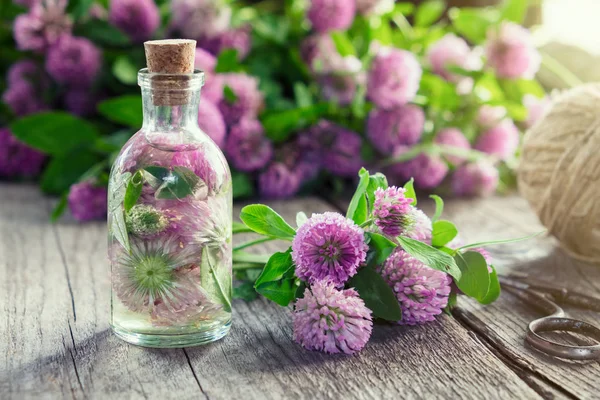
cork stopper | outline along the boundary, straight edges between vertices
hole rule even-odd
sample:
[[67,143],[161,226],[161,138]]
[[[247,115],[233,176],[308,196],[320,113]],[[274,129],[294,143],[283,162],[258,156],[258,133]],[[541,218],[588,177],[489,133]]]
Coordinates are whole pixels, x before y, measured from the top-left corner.
[[167,40],[146,41],[144,45],[148,71],[152,73],[178,74],[193,73],[194,69],[194,64],[196,44],[196,40],[180,39],[171,39]]

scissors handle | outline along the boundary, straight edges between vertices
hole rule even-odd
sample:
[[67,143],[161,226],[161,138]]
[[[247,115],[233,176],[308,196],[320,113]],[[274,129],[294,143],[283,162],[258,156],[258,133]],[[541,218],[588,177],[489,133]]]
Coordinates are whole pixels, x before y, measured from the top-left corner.
[[[600,329],[584,321],[561,317],[549,316],[532,321],[529,325],[526,341],[538,350],[550,355],[557,357],[574,360],[600,360]],[[556,342],[543,337],[539,334],[540,332],[567,331],[579,334],[595,340],[599,344],[593,345],[569,345]]]

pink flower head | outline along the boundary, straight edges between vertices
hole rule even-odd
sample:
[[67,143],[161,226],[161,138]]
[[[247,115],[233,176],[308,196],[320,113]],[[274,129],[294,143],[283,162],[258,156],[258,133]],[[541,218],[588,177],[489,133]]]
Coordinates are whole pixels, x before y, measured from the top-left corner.
[[390,154],[400,145],[412,145],[418,142],[422,135],[425,121],[425,115],[422,109],[415,105],[407,105],[387,110],[377,109],[370,112],[367,122],[367,133],[370,140],[374,147],[380,152],[384,154]]
[[222,0],[171,0],[171,7],[172,16],[171,21],[171,28],[180,33],[182,37],[198,40],[205,38],[213,37],[223,32],[230,26],[232,11]]
[[492,128],[498,125],[501,121],[507,117],[507,109],[501,106],[482,105],[479,109],[476,120],[477,123],[481,128],[486,129]]
[[306,349],[321,351],[328,353],[338,353],[353,354],[362,349],[369,340],[372,330],[372,321],[371,312],[365,305],[354,289],[338,290],[333,284],[325,282],[316,282],[305,290],[303,298],[297,300],[294,307],[293,322],[293,334],[294,340]]
[[72,26],[71,18],[65,12],[67,0],[38,0],[33,3],[28,13],[22,14],[16,17],[13,26],[15,42],[20,50],[29,50],[39,52],[43,52],[53,45],[63,36],[70,35]]
[[230,88],[236,99],[232,99],[223,97],[218,104],[226,123],[230,126],[238,122],[244,118],[255,118],[263,107],[264,99],[262,94],[258,88],[258,80],[254,77],[245,74],[232,73],[222,75],[223,85]]
[[373,215],[375,223],[382,233],[393,238],[402,234],[412,222],[409,215],[412,199],[405,198],[405,189],[392,186],[386,189],[378,188],[375,192],[375,199],[373,207]]
[[262,198],[277,199],[290,197],[297,193],[300,187],[301,181],[299,176],[288,168],[284,163],[275,162],[268,166],[267,169],[260,174],[258,180],[259,191]]
[[448,33],[429,48],[427,55],[429,62],[432,66],[433,72],[441,76],[448,81],[457,82],[465,77],[456,74],[449,71],[448,67],[454,66],[467,69],[471,52],[470,48],[466,41],[452,33]]
[[311,5],[307,15],[314,31],[321,33],[328,32],[334,30],[344,30],[350,27],[354,19],[356,8],[355,2],[346,0],[311,0]]
[[18,81],[10,85],[3,94],[2,96],[2,100],[11,110],[16,116],[23,116],[42,111],[48,107],[44,104],[39,92],[34,85],[26,81]]
[[199,47],[197,47],[195,51],[195,55],[194,68],[201,70],[205,72],[205,74],[210,74],[214,73],[214,70],[216,66],[217,61],[216,57],[206,50]]
[[263,168],[271,160],[273,153],[273,149],[271,141],[265,137],[262,125],[257,120],[243,119],[236,125],[231,128],[225,144],[225,149],[231,163],[236,168],[242,171],[253,171]]
[[198,123],[203,132],[204,132],[221,148],[223,148],[225,143],[226,127],[224,120],[219,109],[214,104],[209,101],[201,101],[199,106]]
[[174,269],[172,274],[173,280],[176,284],[176,290],[173,290],[173,297],[169,298],[165,296],[155,299],[152,309],[151,316],[153,325],[158,326],[189,325],[199,321],[215,318],[217,314],[223,311],[223,306],[212,302],[207,292],[200,286],[201,280],[201,274],[200,267],[194,265]]
[[325,100],[332,101],[340,105],[345,106],[350,105],[354,99],[358,85],[363,81],[364,75],[359,73],[345,73],[343,72],[333,73],[322,75],[318,78],[318,82],[321,88],[321,94]]
[[412,222],[402,234],[402,235],[413,239],[418,240],[427,244],[431,244],[432,234],[432,222],[423,211],[413,206],[412,205],[409,213],[409,217]]
[[315,178],[321,169],[322,162],[319,147],[306,133],[300,133],[295,141],[284,144],[278,153],[278,157],[283,164],[298,177],[300,184]]
[[402,311],[402,318],[399,324],[406,325],[416,325],[435,320],[435,316],[440,314],[447,304],[451,288],[451,278],[443,272],[430,268],[400,249],[396,249],[383,265],[380,272],[395,293]]
[[39,174],[44,163],[45,155],[19,141],[7,128],[0,128],[0,176],[9,178],[20,177],[32,177]]
[[102,219],[106,217],[107,209],[107,191],[106,187],[96,185],[90,181],[85,181],[79,183],[73,184],[70,189],[68,196],[68,204],[72,215],[79,221],[86,221]]
[[525,28],[513,22],[504,21],[499,27],[495,26],[490,27],[487,33],[487,43],[486,48],[487,62],[490,67],[495,70],[496,74],[502,78],[514,79],[519,78],[532,79],[539,69],[541,62],[541,56],[535,47],[529,31]]
[[482,160],[477,162],[464,165],[458,168],[454,173],[452,177],[452,189],[455,194],[461,196],[488,196],[492,194],[496,191],[499,181],[499,174],[497,168],[487,161]]
[[134,42],[142,42],[149,39],[160,25],[160,17],[158,8],[153,0],[111,0],[109,12],[109,22],[129,36]]
[[201,92],[201,99],[206,100],[218,106],[223,99],[224,84],[222,76],[219,74],[205,74],[205,82]]
[[100,51],[92,42],[85,38],[65,36],[49,49],[46,60],[46,69],[52,78],[59,83],[71,86],[80,87],[86,87],[90,86],[100,70],[102,60]]
[[368,74],[367,83],[367,92],[368,98],[380,108],[388,109],[404,105],[413,100],[419,87],[422,71],[420,64],[413,53],[403,50],[383,48],[373,61]]
[[229,49],[233,49],[237,51],[237,56],[238,60],[244,60],[251,50],[251,30],[249,26],[244,26],[234,29],[229,29],[214,36],[200,40],[200,45],[209,51],[213,54],[218,55],[223,51]]
[[326,212],[322,214],[313,214],[298,230],[292,244],[292,258],[296,266],[296,275],[301,279],[310,283],[317,281],[329,280],[337,286],[341,286],[352,276],[356,274],[358,268],[366,259],[366,254],[368,247],[365,243],[363,230],[352,221],[335,212]]
[[[403,182],[408,181],[411,177],[414,178],[416,186],[422,189],[431,189],[437,187],[444,179],[448,172],[448,165],[438,156],[425,153],[421,153],[411,160],[395,164],[388,168],[390,174],[398,178]],[[400,146],[394,151],[394,156],[400,156],[411,149],[405,146]]]
[[[451,148],[461,150],[459,149],[469,150],[471,147],[469,142],[462,132],[456,128],[446,128],[439,131],[434,140],[435,143],[443,146]],[[459,165],[465,161],[463,157],[454,155],[445,155],[445,158],[450,162],[455,165]]]
[[300,46],[300,53],[302,59],[313,73],[325,73],[329,72],[333,69],[331,64],[337,62],[337,59],[342,58],[339,54],[333,41],[330,35],[326,34],[314,34],[304,39]]
[[524,124],[526,128],[530,128],[547,113],[550,108],[552,104],[552,99],[548,96],[542,97],[544,98],[539,98],[530,94],[526,94],[523,99],[523,103],[528,110],[528,114],[527,119]]
[[520,138],[518,129],[512,121],[513,120],[506,119],[496,126],[484,132],[478,139],[474,149],[496,156],[502,160],[506,160],[514,154],[518,147]]
[[311,139],[320,150],[322,158],[322,164],[325,169],[335,175],[345,177],[354,177],[362,165],[362,161],[360,153],[362,142],[361,137],[357,134],[327,120],[321,120],[306,133],[305,141]]

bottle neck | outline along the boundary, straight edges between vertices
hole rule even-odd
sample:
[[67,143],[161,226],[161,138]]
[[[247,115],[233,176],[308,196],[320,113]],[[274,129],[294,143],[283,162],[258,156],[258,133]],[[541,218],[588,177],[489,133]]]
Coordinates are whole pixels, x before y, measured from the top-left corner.
[[191,90],[172,92],[163,89],[147,88],[142,88],[143,112],[143,124],[142,129],[147,132],[160,133],[190,131],[198,129],[198,113],[200,98],[200,88]]

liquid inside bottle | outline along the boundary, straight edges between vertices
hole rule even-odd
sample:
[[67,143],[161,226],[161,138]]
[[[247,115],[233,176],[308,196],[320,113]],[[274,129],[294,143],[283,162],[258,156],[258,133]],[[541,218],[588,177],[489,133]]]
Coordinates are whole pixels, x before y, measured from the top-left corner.
[[222,152],[198,126],[198,108],[203,77],[201,70],[185,75],[152,74],[142,69],[138,80],[142,90],[144,109],[144,124],[122,149],[113,166],[109,182],[109,206],[108,221],[112,292],[111,325],[116,335],[129,342],[148,347],[180,347],[196,345],[217,340],[228,333],[231,319],[232,255],[232,189],[230,172]]

